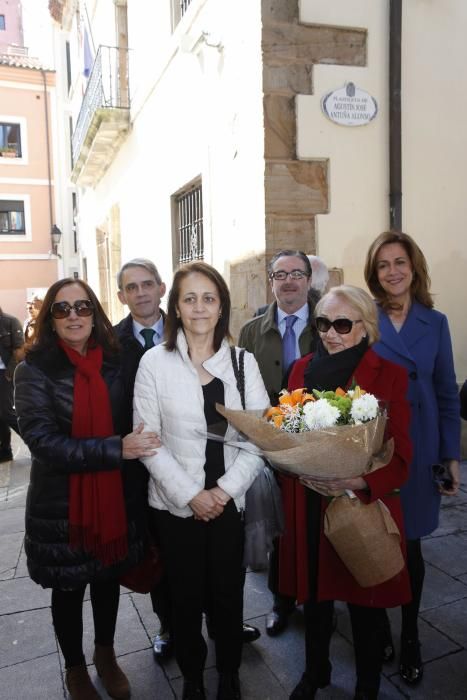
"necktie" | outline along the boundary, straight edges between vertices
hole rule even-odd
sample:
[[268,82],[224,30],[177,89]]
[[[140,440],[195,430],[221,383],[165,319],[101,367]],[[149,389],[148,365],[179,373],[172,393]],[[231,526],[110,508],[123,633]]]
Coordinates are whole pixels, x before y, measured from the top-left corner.
[[296,336],[293,327],[298,318],[296,315],[290,315],[285,318],[286,327],[282,342],[283,373],[285,374],[296,358]]
[[140,333],[143,337],[145,342],[144,349],[145,351],[155,346],[154,340],[155,330],[151,328],[145,328],[140,331]]

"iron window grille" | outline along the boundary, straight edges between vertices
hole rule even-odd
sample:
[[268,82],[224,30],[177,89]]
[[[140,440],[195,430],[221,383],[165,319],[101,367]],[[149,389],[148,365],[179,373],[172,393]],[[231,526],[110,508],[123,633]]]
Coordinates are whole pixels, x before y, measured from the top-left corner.
[[21,145],[21,141],[20,124],[10,123],[0,122],[0,157],[15,157],[19,158],[22,156]]
[[178,263],[183,264],[195,260],[204,260],[203,204],[202,193],[202,185],[199,184],[179,194],[175,197],[177,228],[177,237]]
[[24,202],[17,200],[0,200],[0,235],[12,235],[25,234]]

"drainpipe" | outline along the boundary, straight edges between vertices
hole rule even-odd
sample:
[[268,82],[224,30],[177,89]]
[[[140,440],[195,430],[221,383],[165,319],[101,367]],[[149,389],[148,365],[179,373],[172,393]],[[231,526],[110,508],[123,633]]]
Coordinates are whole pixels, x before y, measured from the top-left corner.
[[389,186],[389,207],[390,229],[402,230],[402,174],[401,151],[401,45],[402,23],[402,0],[390,0],[390,27],[389,50]]
[[[45,132],[46,140],[47,160],[48,182],[48,193],[49,215],[49,230],[51,233],[54,224],[53,217],[52,192],[51,169],[50,143],[49,130],[49,115],[48,110],[47,87],[46,73],[42,67],[40,70],[42,76],[43,84],[44,105],[45,121]],[[52,251],[56,249],[52,240],[51,241]]]

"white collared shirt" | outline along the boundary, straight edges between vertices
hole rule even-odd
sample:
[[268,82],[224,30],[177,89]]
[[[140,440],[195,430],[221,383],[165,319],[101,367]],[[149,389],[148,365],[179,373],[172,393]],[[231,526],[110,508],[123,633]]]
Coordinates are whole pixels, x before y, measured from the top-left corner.
[[277,308],[277,325],[282,338],[283,337],[286,329],[286,317],[290,315],[295,315],[297,318],[293,326],[296,338],[295,359],[301,358],[301,354],[299,344],[299,340],[300,336],[307,325],[309,320],[309,307],[307,302],[299,309],[292,314],[288,314],[278,307]]
[[158,345],[163,341],[163,337],[164,321],[162,314],[161,315],[157,322],[153,325],[149,327],[142,325],[133,318],[133,332],[134,336],[139,343],[144,347],[145,343],[145,339],[141,333],[142,330],[146,328],[152,328],[155,332],[153,339],[154,345]]

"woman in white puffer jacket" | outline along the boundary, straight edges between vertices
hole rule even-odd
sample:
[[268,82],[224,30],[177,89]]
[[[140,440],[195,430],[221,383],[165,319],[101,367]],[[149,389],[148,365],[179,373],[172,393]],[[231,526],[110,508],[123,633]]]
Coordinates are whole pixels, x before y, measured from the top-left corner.
[[[230,295],[225,281],[214,268],[203,262],[192,262],[176,271],[169,298],[165,332],[166,342],[145,353],[138,369],[134,394],[135,424],[144,423],[145,429],[157,432],[163,444],[155,456],[143,460],[150,474],[149,499],[152,515],[161,543],[169,580],[173,607],[173,629],[176,657],[184,678],[183,700],[204,699],[203,672],[206,656],[206,645],[201,632],[203,611],[207,600],[215,631],[216,666],[219,673],[218,700],[236,700],[241,697],[238,673],[241,659],[243,584],[242,554],[244,537],[242,515],[245,493],[261,469],[263,460],[251,452],[206,439],[206,431],[215,424],[220,425],[227,441],[235,440],[238,434],[215,410],[215,402],[240,410],[242,405],[233,366],[229,341]],[[270,403],[256,361],[252,354],[244,353],[244,395],[247,409],[264,409]]]

